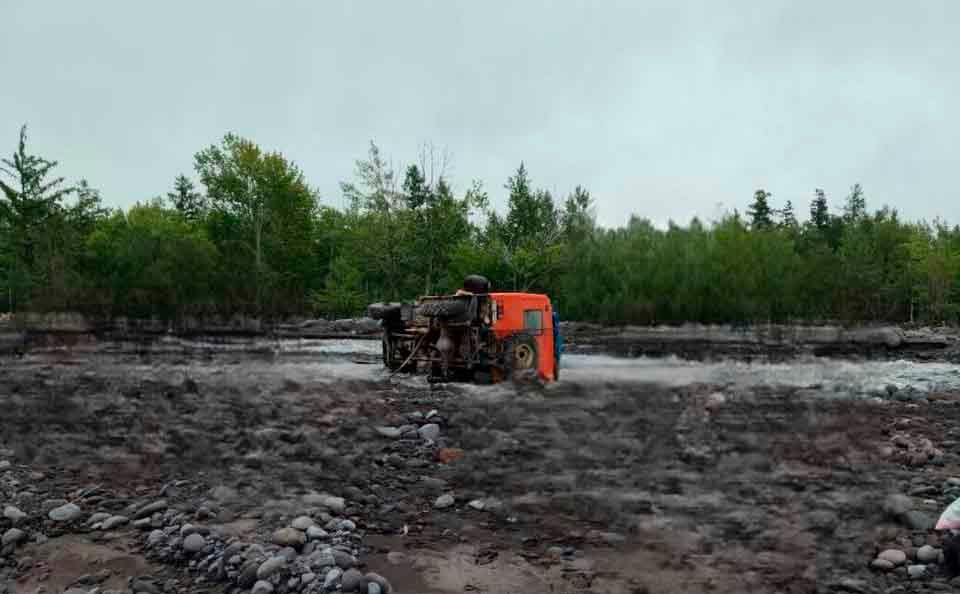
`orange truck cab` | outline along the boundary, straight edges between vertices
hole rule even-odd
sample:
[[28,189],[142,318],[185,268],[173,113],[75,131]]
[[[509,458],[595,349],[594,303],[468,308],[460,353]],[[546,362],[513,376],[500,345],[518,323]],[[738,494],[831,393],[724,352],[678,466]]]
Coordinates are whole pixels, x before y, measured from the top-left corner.
[[503,340],[517,333],[533,336],[536,347],[533,353],[518,353],[518,356],[533,357],[538,376],[545,380],[557,380],[559,376],[560,343],[558,323],[558,317],[553,310],[549,299],[546,295],[531,293],[514,293],[490,293],[489,297],[496,304],[491,327],[498,339]]

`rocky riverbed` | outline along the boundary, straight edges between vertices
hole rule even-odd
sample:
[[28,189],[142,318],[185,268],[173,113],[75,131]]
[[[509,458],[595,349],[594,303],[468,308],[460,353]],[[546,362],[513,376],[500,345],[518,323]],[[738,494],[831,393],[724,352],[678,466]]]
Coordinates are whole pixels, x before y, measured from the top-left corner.
[[813,386],[702,382],[652,382],[581,370],[553,386],[430,386],[420,377],[387,377],[371,353],[335,344],[311,350],[184,349],[183,344],[150,350],[99,345],[34,353],[0,363],[0,592],[364,592],[556,592],[903,592],[959,589],[944,572],[941,535],[931,528],[940,511],[960,494],[960,392],[892,390],[825,397]]

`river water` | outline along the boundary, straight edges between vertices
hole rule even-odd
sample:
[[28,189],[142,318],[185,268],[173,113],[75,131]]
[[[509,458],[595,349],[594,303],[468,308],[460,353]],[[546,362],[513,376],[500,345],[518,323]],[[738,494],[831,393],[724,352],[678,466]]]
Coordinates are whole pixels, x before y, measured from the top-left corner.
[[[960,391],[960,366],[943,362],[923,362],[900,360],[878,361],[861,361],[813,357],[786,362],[771,363],[730,360],[715,362],[697,362],[677,358],[619,357],[602,354],[565,354],[561,361],[561,380],[582,383],[655,383],[672,386],[700,383],[729,387],[776,386],[814,389],[823,394],[870,395],[893,387],[921,392]],[[254,351],[269,354],[276,364],[319,379],[385,379],[388,375],[380,364],[380,342],[376,340],[306,340],[194,341],[172,338],[159,341],[149,349],[155,352],[181,353],[189,357],[203,353],[225,355]]]

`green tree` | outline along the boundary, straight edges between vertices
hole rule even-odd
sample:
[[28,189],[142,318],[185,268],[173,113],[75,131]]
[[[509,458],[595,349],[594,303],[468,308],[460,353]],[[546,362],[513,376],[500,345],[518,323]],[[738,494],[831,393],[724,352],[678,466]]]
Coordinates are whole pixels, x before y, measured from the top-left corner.
[[265,152],[252,142],[233,134],[227,134],[219,145],[213,145],[195,155],[195,168],[206,189],[214,212],[209,225],[222,251],[237,250],[253,262],[237,262],[226,270],[228,278],[224,282],[246,285],[252,267],[253,285],[253,303],[256,310],[279,312],[305,308],[312,259],[314,214],[316,209],[316,193],[307,184],[299,168],[278,152]]
[[187,219],[193,221],[200,220],[206,212],[207,208],[206,199],[201,192],[197,192],[194,184],[189,178],[181,174],[176,177],[174,184],[174,191],[167,194],[167,198],[177,211],[178,211]]
[[748,214],[751,219],[751,226],[755,229],[768,229],[773,226],[772,209],[769,204],[769,199],[772,195],[763,189],[758,189],[754,194],[754,198],[748,210]]
[[810,211],[810,220],[814,227],[821,231],[825,231],[829,225],[829,215],[827,199],[823,190],[819,188],[815,190],[815,196],[811,204]]
[[61,235],[66,197],[76,192],[76,188],[65,184],[65,178],[52,175],[58,163],[26,152],[27,128],[22,126],[18,146],[11,158],[0,161],[0,229],[6,237],[0,243],[5,247],[6,255],[3,259],[6,269],[1,276],[5,279],[8,309],[13,310],[20,304],[28,304],[34,291],[46,289],[50,284],[54,260],[63,258]]
[[351,317],[357,315],[362,309],[366,303],[366,296],[362,289],[362,275],[359,269],[345,256],[339,256],[332,262],[330,271],[325,280],[323,289],[312,292],[311,301],[316,312],[327,317]]

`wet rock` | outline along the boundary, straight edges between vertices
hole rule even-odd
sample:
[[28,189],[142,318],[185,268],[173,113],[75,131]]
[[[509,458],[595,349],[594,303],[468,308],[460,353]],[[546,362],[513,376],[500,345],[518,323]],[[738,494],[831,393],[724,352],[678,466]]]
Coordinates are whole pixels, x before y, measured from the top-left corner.
[[896,566],[906,563],[907,557],[906,553],[904,551],[896,549],[887,549],[880,553],[877,558],[881,560],[889,561],[891,563]]
[[306,535],[308,540],[313,541],[324,539],[329,537],[328,533],[323,529],[318,526],[311,526],[306,529]]
[[904,523],[913,530],[931,530],[934,526],[934,521],[932,517],[920,511],[912,510],[905,513],[902,518]]
[[97,512],[90,516],[87,522],[91,526],[95,524],[101,523],[109,519],[112,515],[108,513],[101,512]]
[[297,552],[294,548],[290,547],[283,547],[277,555],[284,557],[289,562],[294,561],[297,557]]
[[276,545],[284,547],[288,546],[298,548],[303,546],[306,541],[306,537],[304,533],[294,528],[282,528],[275,531],[272,536],[271,541]]
[[286,557],[280,556],[274,556],[260,564],[256,572],[256,577],[261,580],[268,578],[276,573],[286,566],[287,562]]
[[354,521],[347,519],[343,519],[338,524],[338,529],[344,531],[352,531],[356,530],[356,525]]
[[483,500],[476,499],[469,502],[467,505],[474,510],[481,511],[485,508],[485,504]]
[[103,521],[101,528],[102,530],[107,531],[120,526],[127,524],[129,521],[127,516],[113,516]]
[[353,567],[356,561],[353,556],[345,552],[333,548],[332,553],[336,565],[342,569],[349,569]]
[[333,588],[339,581],[343,573],[341,569],[335,567],[331,569],[326,573],[323,586],[325,590],[329,590]]
[[883,505],[883,512],[893,519],[898,519],[913,509],[913,504],[911,498],[902,494],[892,494],[885,499]]
[[392,590],[391,584],[382,576],[373,572],[369,572],[364,576],[370,582],[370,586],[375,584],[379,587],[382,594],[391,594]]
[[322,568],[334,566],[337,564],[336,559],[334,555],[333,550],[329,548],[325,548],[311,554],[308,559],[309,565],[313,568]]
[[257,581],[260,564],[257,561],[251,560],[244,565],[237,580],[238,584],[242,587],[247,588],[251,586]]
[[153,519],[149,517],[145,517],[137,520],[133,522],[133,526],[138,529],[145,530],[149,529],[153,527]]
[[150,547],[155,547],[162,543],[166,540],[166,534],[161,530],[154,530],[147,536],[147,545]]
[[77,520],[82,514],[82,510],[76,505],[72,503],[68,503],[64,505],[53,509],[48,513],[48,517],[55,522],[68,523]]
[[303,496],[304,503],[308,505],[322,507],[338,513],[345,510],[345,501],[342,497],[338,497],[326,494],[321,494],[315,493],[309,493]]
[[301,531],[306,531],[315,524],[314,520],[307,516],[299,516],[291,522],[291,527]]
[[6,531],[0,539],[3,547],[6,547],[10,545],[16,545],[22,542],[26,539],[27,535],[25,532],[17,528],[11,528]]
[[928,564],[931,563],[935,563],[939,560],[940,554],[940,550],[930,545],[924,545],[917,550],[916,557],[919,562]]
[[346,593],[353,592],[357,592],[359,587],[367,583],[362,573],[354,569],[349,569],[342,574],[341,585],[342,591]]
[[450,507],[454,505],[455,501],[454,497],[449,494],[444,494],[437,498],[433,506],[438,509],[445,509]]
[[440,435],[440,426],[434,423],[431,423],[424,425],[417,430],[422,439],[432,442],[437,440]]
[[403,434],[400,428],[389,426],[378,426],[373,428],[376,432],[376,433],[382,436],[387,438],[394,439],[398,438]]
[[307,585],[313,582],[317,577],[316,573],[309,572],[301,575],[300,580],[301,585]]
[[4,507],[3,516],[11,522],[14,526],[27,519],[28,515],[12,505],[8,505]]
[[438,462],[442,464],[449,464],[463,457],[465,454],[464,450],[459,448],[441,448],[437,453],[436,457]]
[[269,581],[261,580],[256,582],[250,594],[271,594],[274,590],[273,586]]
[[148,504],[140,509],[135,515],[135,519],[141,519],[150,516],[155,513],[167,509],[168,505],[166,499],[161,499]]
[[224,485],[220,485],[210,490],[210,497],[213,499],[222,503],[228,503],[236,501],[240,499],[240,496],[237,490],[231,487]]
[[890,561],[885,559],[877,558],[871,564],[871,568],[882,571],[891,571],[897,566]]
[[183,542],[183,549],[189,553],[196,554],[203,550],[206,545],[206,539],[201,534],[194,533],[186,537]]
[[374,582],[369,582],[367,588],[367,594],[382,594],[382,588],[378,583]]
[[9,461],[5,460],[0,460],[0,472],[6,471],[10,469],[12,465]]
[[907,569],[909,577],[912,579],[918,579],[926,576],[927,570],[926,565],[910,565]]

